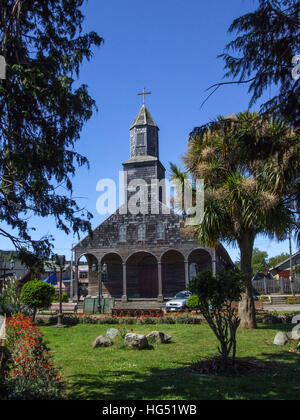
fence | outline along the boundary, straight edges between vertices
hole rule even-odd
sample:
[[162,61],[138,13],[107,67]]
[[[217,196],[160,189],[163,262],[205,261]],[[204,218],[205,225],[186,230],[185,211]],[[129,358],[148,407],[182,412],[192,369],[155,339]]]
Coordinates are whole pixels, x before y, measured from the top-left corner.
[[[291,285],[290,280],[286,278],[280,278],[279,280],[273,279],[264,278],[259,280],[253,280],[252,284],[255,291],[261,294],[273,294],[277,293],[288,294],[292,294]],[[300,278],[296,278],[294,282],[294,290],[296,293],[300,293]]]
[[[90,314],[94,314],[99,313],[98,310],[98,306],[99,302],[98,298],[86,298],[84,302],[84,313]],[[102,298],[100,302],[101,306],[101,313],[104,314],[111,314],[112,310],[114,306],[114,302],[115,302],[114,298]]]

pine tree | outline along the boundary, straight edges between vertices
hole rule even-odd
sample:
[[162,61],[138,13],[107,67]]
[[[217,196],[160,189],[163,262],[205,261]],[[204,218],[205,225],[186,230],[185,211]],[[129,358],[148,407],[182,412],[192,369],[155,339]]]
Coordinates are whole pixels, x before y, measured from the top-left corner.
[[[101,45],[102,39],[95,32],[83,33],[82,26],[84,19],[81,9],[84,0],[49,0],[45,1],[33,0],[2,0],[0,15],[0,55],[4,55],[7,65],[6,80],[0,80],[0,236],[9,238],[22,255],[28,257],[28,250],[33,255],[49,255],[51,238],[32,239],[28,223],[29,216],[36,215],[43,217],[54,216],[57,227],[67,234],[71,232],[89,231],[91,214],[79,208],[72,196],[72,177],[75,173],[76,167],[88,164],[87,159],[74,150],[75,143],[79,138],[83,125],[92,115],[96,104],[89,94],[86,85],[78,85],[80,66],[84,60],[91,60],[93,47]],[[5,227],[8,226],[14,229],[15,234]]]
[[[237,33],[237,37],[225,46],[225,51],[221,56],[225,62],[226,77],[233,78],[234,83],[249,83],[249,91],[252,95],[250,106],[258,100],[269,88],[274,87],[276,94],[262,106],[262,111],[267,111],[278,115],[295,127],[300,127],[300,109],[299,105],[300,87],[299,79],[292,76],[293,67],[296,63],[295,58],[299,53],[300,3],[296,0],[259,0],[259,7],[253,12],[242,16],[234,20],[229,29],[229,33]],[[227,82],[215,86],[219,87]]]

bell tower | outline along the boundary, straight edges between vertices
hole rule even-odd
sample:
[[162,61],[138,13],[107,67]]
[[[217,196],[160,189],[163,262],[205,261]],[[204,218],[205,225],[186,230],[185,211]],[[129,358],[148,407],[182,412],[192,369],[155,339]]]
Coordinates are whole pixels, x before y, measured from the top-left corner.
[[[145,92],[145,88],[142,93],[137,94],[139,95],[143,95],[143,104],[130,128],[130,158],[127,162],[123,163],[124,171],[126,175],[126,180],[125,191],[127,191],[127,200],[131,192],[126,188],[133,179],[143,179],[147,184],[150,193],[152,180],[156,180],[160,181],[165,179],[165,169],[159,159],[159,129],[152,117],[145,104],[145,95],[150,94],[150,92]],[[159,192],[159,201],[165,202],[164,192]]]
[[153,120],[148,110],[144,104],[143,105],[133,123],[130,128],[130,154],[131,158],[138,156],[151,156],[159,158],[159,150],[158,135],[159,129]]

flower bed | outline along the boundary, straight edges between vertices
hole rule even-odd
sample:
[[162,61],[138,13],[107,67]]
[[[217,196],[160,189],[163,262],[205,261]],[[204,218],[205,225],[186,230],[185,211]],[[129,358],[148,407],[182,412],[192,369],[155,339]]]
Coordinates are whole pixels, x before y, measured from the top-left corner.
[[63,386],[61,379],[58,374],[51,361],[51,355],[47,349],[42,339],[42,334],[38,327],[34,325],[28,317],[19,314],[7,319],[6,325],[7,331],[6,349],[8,356],[7,365],[7,369],[4,373],[5,398],[16,400],[36,400],[45,399],[49,400],[62,398]]
[[[121,316],[113,316],[107,315],[103,316],[99,316],[87,314],[83,314],[65,315],[63,319],[64,325],[91,324],[109,324],[113,325],[120,324],[125,324],[129,325],[138,324],[199,324],[204,321],[199,316],[190,314],[185,314],[180,313],[176,314],[159,314],[155,316],[147,315],[142,315],[134,317],[131,317],[127,315]],[[48,318],[40,318],[36,320],[39,325],[55,325],[57,322],[57,316],[53,316]]]
[[300,304],[300,297],[290,296],[292,297],[288,297],[287,300],[287,304],[293,305]]

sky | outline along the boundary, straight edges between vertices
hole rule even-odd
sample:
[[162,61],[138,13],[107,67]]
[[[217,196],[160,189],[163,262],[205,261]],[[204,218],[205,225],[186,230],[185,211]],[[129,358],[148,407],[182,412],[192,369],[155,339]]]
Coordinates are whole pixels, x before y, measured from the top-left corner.
[[[258,0],[212,0],[208,2],[197,0],[88,0],[83,7],[85,31],[95,31],[105,40],[100,48],[95,49],[92,61],[83,63],[78,83],[87,84],[91,95],[97,103],[98,111],[86,124],[76,147],[76,151],[86,156],[90,163],[90,169],[80,168],[73,179],[74,195],[80,205],[93,213],[92,227],[98,226],[107,216],[100,216],[95,209],[100,193],[95,190],[99,179],[108,178],[118,181],[122,163],[129,159],[129,128],[142,104],[142,98],[136,94],[144,87],[153,94],[146,97],[146,105],[160,130],[160,158],[169,173],[169,162],[182,165],[181,157],[187,148],[188,135],[195,126],[199,126],[221,115],[226,115],[248,109],[250,97],[246,86],[227,86],[220,89],[201,107],[202,103],[208,94],[205,90],[213,84],[224,80],[223,61],[217,57],[232,38],[228,33],[228,28],[234,19],[254,9]],[[50,233],[55,239],[55,252],[69,256],[72,245],[78,243],[78,238],[66,235],[57,229],[52,218],[43,219],[33,216],[29,223],[36,228],[34,239]],[[273,256],[288,251],[288,241],[280,243],[258,236],[255,246]],[[225,246],[234,261],[239,257],[239,249]],[[11,243],[0,238],[0,249],[11,249]],[[258,103],[251,110],[259,110]],[[292,249],[297,250],[294,242]],[[267,100],[272,91],[267,94]]]

